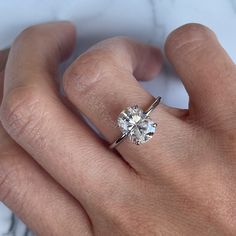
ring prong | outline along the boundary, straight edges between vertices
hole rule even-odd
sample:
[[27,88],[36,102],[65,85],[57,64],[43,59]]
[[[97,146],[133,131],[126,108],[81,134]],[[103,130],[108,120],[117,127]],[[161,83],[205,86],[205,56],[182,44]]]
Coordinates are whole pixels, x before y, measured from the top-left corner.
[[157,123],[153,123],[152,127],[153,126],[155,129],[157,127]]

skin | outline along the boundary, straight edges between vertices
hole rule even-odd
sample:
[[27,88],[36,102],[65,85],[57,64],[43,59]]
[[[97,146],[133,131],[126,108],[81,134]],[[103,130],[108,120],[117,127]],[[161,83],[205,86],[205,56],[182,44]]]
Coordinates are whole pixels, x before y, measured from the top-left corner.
[[136,146],[127,140],[118,146],[116,151],[109,150],[107,145],[121,134],[116,125],[116,119],[121,110],[128,106],[136,104],[145,109],[153,101],[153,97],[141,87],[136,79],[147,80],[157,75],[161,67],[162,57],[159,49],[122,37],[112,38],[96,44],[72,63],[66,70],[63,80],[64,87],[68,100],[95,125],[108,142],[102,140],[88,127],[84,121],[63,103],[55,80],[59,63],[71,54],[75,41],[75,29],[68,21],[34,26],[21,33],[13,44],[8,57],[2,52],[0,57],[2,62],[1,68],[6,70],[1,79],[4,83],[3,99],[1,107],[0,158],[0,199],[16,213],[37,235],[178,235],[236,235],[236,143],[236,96],[235,65],[220,45],[214,33],[204,26],[197,24],[184,25],[170,34],[166,42],[165,52],[168,59],[182,80],[190,97],[189,109],[184,110],[168,107],[162,104],[151,114],[152,119],[158,123],[158,131],[149,142],[141,146]]

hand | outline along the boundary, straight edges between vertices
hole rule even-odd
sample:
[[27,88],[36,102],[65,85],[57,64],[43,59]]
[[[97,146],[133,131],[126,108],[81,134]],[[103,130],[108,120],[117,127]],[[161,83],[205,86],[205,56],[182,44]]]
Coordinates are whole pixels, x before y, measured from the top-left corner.
[[[12,147],[1,154],[0,165],[0,197],[11,208],[39,235],[236,235],[236,216],[235,212],[236,182],[235,162],[236,150],[235,140],[236,136],[236,97],[235,66],[218,42],[213,32],[203,26],[195,24],[186,25],[171,33],[166,43],[166,53],[169,60],[181,78],[190,96],[189,110],[181,110],[161,105],[151,113],[152,119],[158,123],[158,129],[152,140],[141,146],[136,146],[127,140],[117,147],[117,153],[108,149],[108,144],[103,141],[77,116],[63,104],[54,80],[59,62],[70,54],[75,41],[75,32],[73,26],[65,22],[35,26],[23,32],[16,40],[10,52],[5,72],[4,96],[1,111],[1,119],[4,127],[12,138],[34,158],[32,159],[17,145],[18,151],[11,154]],[[125,107],[136,104],[145,108],[153,101],[153,97],[141,87],[135,79],[149,79],[157,74],[161,66],[161,55],[158,49],[123,38],[112,38],[97,44],[77,59],[67,70],[64,75],[64,87],[69,100],[83,113],[87,116],[110,143],[121,134],[115,124],[118,115]]]

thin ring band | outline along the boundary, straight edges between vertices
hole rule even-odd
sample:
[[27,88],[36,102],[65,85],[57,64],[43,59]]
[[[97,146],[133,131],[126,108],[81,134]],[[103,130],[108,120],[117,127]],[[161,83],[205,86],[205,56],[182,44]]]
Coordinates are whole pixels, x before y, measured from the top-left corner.
[[[150,113],[160,104],[161,98],[159,95],[155,100],[150,106],[143,114],[144,114],[144,118],[149,116]],[[132,128],[131,129],[129,132],[124,133],[109,146],[110,149],[116,148],[115,147],[126,139],[130,132],[131,132]]]

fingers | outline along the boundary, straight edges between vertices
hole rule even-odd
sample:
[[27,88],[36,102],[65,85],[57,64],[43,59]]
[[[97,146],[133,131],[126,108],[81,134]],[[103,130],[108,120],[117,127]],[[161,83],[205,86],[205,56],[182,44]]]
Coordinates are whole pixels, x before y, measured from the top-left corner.
[[[28,28],[19,35],[10,51],[9,60],[10,61],[6,66],[6,75],[7,79],[5,79],[4,94],[8,94],[12,89],[12,88],[25,87],[29,84],[29,86],[33,87],[38,85],[39,82],[43,89],[45,84],[50,84],[50,89],[55,89],[55,84],[53,80],[44,79],[39,80],[33,78],[39,75],[48,77],[50,76],[55,79],[57,72],[57,65],[71,54],[75,43],[75,31],[73,26],[67,22],[62,22],[57,24],[53,23],[35,26]],[[20,69],[22,73],[31,75],[31,77],[27,77],[22,82],[21,76],[17,76],[16,74]],[[25,60],[31,57],[30,62]],[[24,71],[20,68],[25,68],[28,69]],[[19,70],[12,70],[12,67]],[[42,66],[46,70],[42,71]],[[60,26],[62,30],[60,33]],[[34,36],[40,36],[41,36],[37,38]],[[52,33],[49,32],[53,29]]]
[[222,119],[222,116],[227,116],[228,113],[236,109],[230,105],[236,99],[236,95],[235,91],[236,87],[235,72],[235,65],[224,50],[220,45],[214,33],[204,26],[197,24],[190,24],[183,26],[171,33],[166,42],[166,53],[168,58],[175,68],[177,72],[181,77],[190,96],[190,111],[193,111],[195,115],[199,116],[206,117],[212,121],[213,120]]
[[[68,68],[64,76],[64,83],[65,91],[72,103],[89,118],[104,135],[110,143],[121,135],[116,123],[119,113],[128,106],[137,105],[145,109],[153,102],[154,98],[140,86],[133,75],[134,71],[143,76],[146,72],[148,78],[150,74],[148,65],[151,60],[158,64],[155,68],[160,68],[160,52],[158,49],[145,45],[137,43],[125,38],[113,38],[98,44],[80,57]],[[116,148],[134,169],[142,168],[146,165],[153,165],[153,160],[147,161],[149,157],[148,152],[151,146],[160,146],[160,139],[164,132],[172,129],[175,124],[175,118],[169,113],[169,109],[161,104],[151,115],[153,119],[157,122],[160,128],[150,141],[140,148],[126,140]],[[171,127],[170,122],[174,122]],[[160,71],[156,69],[155,72]]]
[[79,119],[73,114],[67,110],[58,97],[53,81],[57,70],[57,64],[72,48],[71,44],[75,41],[75,34],[74,29],[71,24],[62,22],[40,25],[25,31],[15,42],[10,53],[6,69],[5,77],[6,81],[2,108],[1,113],[4,126],[11,136],[41,164],[49,173],[79,200],[85,207],[93,209],[94,207],[93,203],[99,199],[103,202],[107,200],[107,192],[112,188],[122,185],[123,178],[127,179],[130,173],[128,167],[113,153],[109,152],[98,137]]
[[[14,142],[6,134],[0,125],[0,201],[4,202],[9,207],[38,235],[91,235],[91,226],[88,217],[78,202],[56,182],[30,157]],[[69,226],[71,227],[65,227],[65,225]]]
[[[7,134],[0,123],[0,200],[10,208],[38,235],[74,235],[74,233],[84,235],[91,235],[91,226],[87,215],[84,210],[77,201],[57,183],[22,149],[7,135]],[[0,65],[4,65],[6,62],[9,50],[0,52]],[[0,97],[2,100],[3,82],[3,77],[0,77]],[[70,228],[65,228],[64,225],[70,225]],[[4,70],[6,66],[0,66]]]

